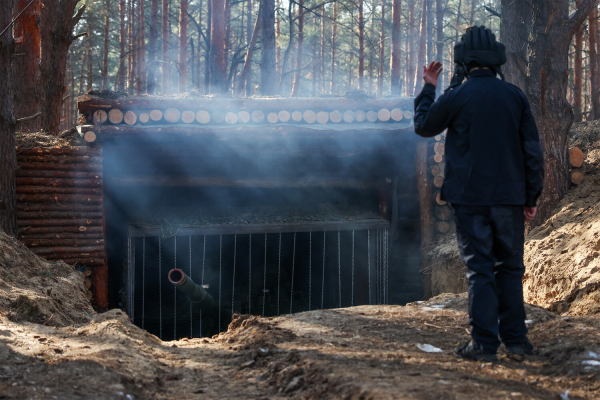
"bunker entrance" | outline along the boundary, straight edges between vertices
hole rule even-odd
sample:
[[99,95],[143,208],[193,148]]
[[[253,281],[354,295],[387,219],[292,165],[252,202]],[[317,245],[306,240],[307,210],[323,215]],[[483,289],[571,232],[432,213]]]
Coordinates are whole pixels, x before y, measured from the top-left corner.
[[[134,323],[165,340],[186,337],[210,336],[226,329],[233,313],[274,316],[311,310],[369,304],[381,304],[389,302],[389,222],[376,219],[357,223],[331,224],[331,230],[315,224],[313,231],[305,227],[300,228],[264,227],[263,231],[248,232],[248,227],[228,227],[219,234],[214,234],[215,229],[188,228],[171,237],[149,236],[147,230],[130,227],[128,240],[127,293],[127,309]],[[170,282],[179,280],[179,275],[168,276],[168,270],[179,269],[207,291],[214,300],[214,307],[206,307],[193,302]],[[228,233],[236,229],[244,233]]]

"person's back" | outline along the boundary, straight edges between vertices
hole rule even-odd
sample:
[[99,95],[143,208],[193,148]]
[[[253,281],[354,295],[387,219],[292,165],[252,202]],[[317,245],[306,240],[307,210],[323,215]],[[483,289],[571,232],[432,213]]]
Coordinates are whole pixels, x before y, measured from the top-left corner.
[[457,70],[468,74],[468,80],[462,84],[463,76],[456,74],[451,87],[434,103],[437,79],[441,71],[441,63],[432,63],[424,69],[425,86],[415,101],[415,132],[421,136],[431,137],[447,129],[445,177],[441,197],[454,207],[459,251],[468,271],[469,293],[469,312],[473,340],[454,349],[459,357],[481,360],[495,360],[500,337],[510,353],[521,355],[530,353],[532,348],[526,337],[525,316],[522,295],[524,220],[535,217],[535,206],[543,186],[543,158],[537,130],[527,99],[519,89],[497,78],[505,59],[504,46],[496,42],[494,35],[483,27],[468,28],[463,40],[455,48]]

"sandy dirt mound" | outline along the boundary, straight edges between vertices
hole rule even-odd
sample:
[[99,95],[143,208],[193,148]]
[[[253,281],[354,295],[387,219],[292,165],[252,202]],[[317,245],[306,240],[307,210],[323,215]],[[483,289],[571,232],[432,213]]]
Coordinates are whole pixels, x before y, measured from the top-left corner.
[[600,175],[600,121],[576,124],[572,131],[571,143],[581,148],[586,157],[582,168],[586,175],[584,182],[573,188],[557,207],[552,216],[546,223],[530,232],[526,245],[525,256],[527,271],[524,281],[525,296],[526,301],[546,307],[557,312],[572,315],[587,315],[600,313]]
[[529,322],[530,338],[536,348],[536,353],[521,363],[503,356],[498,363],[483,363],[458,360],[453,354],[454,345],[467,338],[468,320],[464,296],[443,295],[427,303],[408,306],[363,306],[344,309],[315,311],[273,318],[237,316],[230,330],[212,338],[163,342],[131,324],[123,312],[115,310],[99,315],[86,326],[57,328],[31,323],[19,324],[0,318],[0,398],[17,399],[243,399],[487,399],[510,398],[535,399],[558,399],[567,392],[570,399],[596,399],[600,388],[600,319],[552,316],[543,310]]
[[467,289],[467,283],[464,264],[460,258],[457,245],[456,235],[452,234],[445,237],[428,253],[428,263],[423,272],[431,274],[432,295],[435,296],[445,293],[453,293],[457,294],[464,293]]
[[95,313],[88,298],[83,276],[72,267],[62,262],[51,262],[38,257],[23,245],[0,230],[0,315],[4,315],[14,321],[27,321],[54,326],[63,326],[84,323]]

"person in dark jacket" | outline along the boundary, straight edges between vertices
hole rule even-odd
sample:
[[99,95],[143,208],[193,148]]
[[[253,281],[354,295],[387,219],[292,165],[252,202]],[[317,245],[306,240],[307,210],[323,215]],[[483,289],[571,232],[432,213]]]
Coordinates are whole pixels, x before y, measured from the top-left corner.
[[527,98],[521,90],[503,80],[500,67],[506,60],[504,46],[497,42],[490,30],[483,27],[470,27],[455,48],[456,73],[448,90],[435,102],[437,80],[442,68],[438,61],[424,67],[424,87],[415,101],[415,132],[424,137],[433,137],[447,129],[445,146],[446,166],[441,197],[453,206],[460,255],[467,268],[470,325],[472,340],[457,347],[454,352],[460,357],[494,362],[501,338],[508,353],[520,358],[534,351],[526,336],[525,315],[522,292],[524,232],[524,221],[533,219],[536,213],[536,204],[542,190],[544,174],[542,150],[536,125]]

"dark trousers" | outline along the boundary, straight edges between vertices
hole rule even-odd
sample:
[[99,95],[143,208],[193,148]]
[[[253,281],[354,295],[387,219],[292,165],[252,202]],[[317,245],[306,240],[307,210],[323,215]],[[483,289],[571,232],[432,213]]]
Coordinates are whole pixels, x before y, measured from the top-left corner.
[[522,343],[526,340],[527,329],[525,325],[525,313],[523,299],[522,279],[524,272],[523,256],[524,240],[524,215],[523,206],[471,206],[454,204],[458,246],[461,257],[467,268],[469,304],[469,319],[472,339],[481,344],[486,352],[495,353],[500,344],[499,337],[506,345]]

